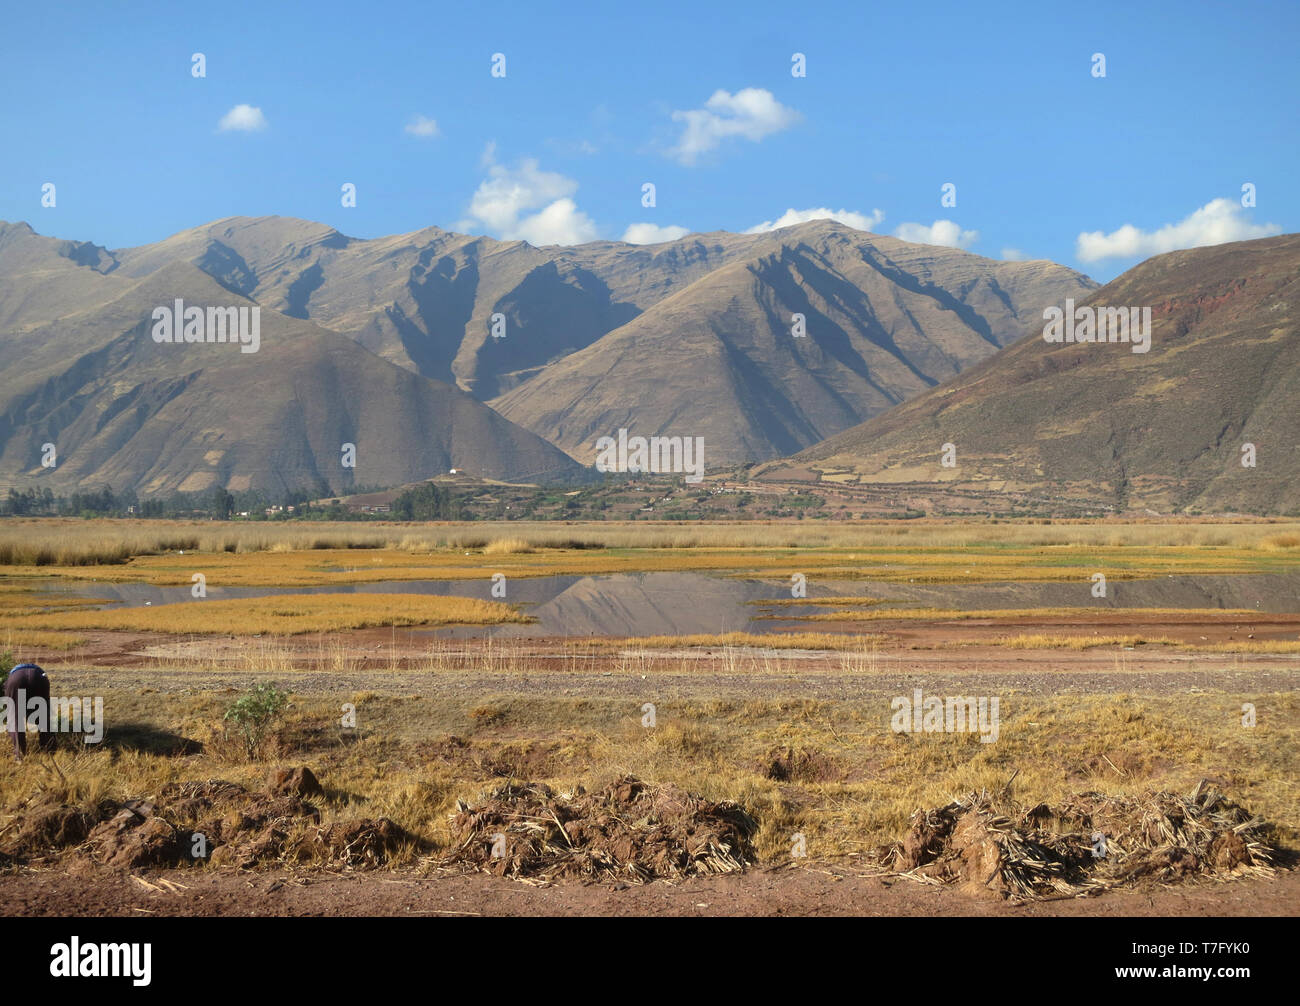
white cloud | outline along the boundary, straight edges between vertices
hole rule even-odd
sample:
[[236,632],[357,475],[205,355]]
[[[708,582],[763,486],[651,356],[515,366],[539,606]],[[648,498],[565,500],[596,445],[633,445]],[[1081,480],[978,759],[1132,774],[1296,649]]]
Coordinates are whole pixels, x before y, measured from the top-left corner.
[[661,226],[650,223],[637,223],[629,226],[623,235],[621,240],[628,243],[642,245],[663,243],[676,240],[690,233],[687,228],[675,225]]
[[[489,178],[482,182],[472,197],[469,212],[492,228],[504,231],[517,227],[520,216],[525,212],[574,194],[579,186],[575,181],[558,173],[542,171],[536,158],[526,158],[514,169],[493,163],[488,166]],[[484,157],[493,156],[488,151]]]
[[550,245],[574,245],[597,240],[599,236],[594,222],[579,210],[572,199],[564,198],[551,203],[537,213],[522,219],[514,229],[503,236],[509,239],[523,240],[537,246]]
[[745,88],[733,94],[719,88],[700,109],[673,111],[673,121],[685,123],[679,143],[668,152],[684,165],[692,165],[700,155],[716,148],[724,139],[738,136],[756,142],[799,121],[799,114],[777,101],[771,92],[761,88]]
[[418,137],[427,138],[437,137],[440,133],[436,120],[417,113],[404,128],[404,132]]
[[1001,251],[1001,258],[1005,261],[1025,261],[1028,257],[1024,252],[1019,249],[1012,247],[1004,247]]
[[894,232],[896,237],[910,242],[958,248],[965,248],[979,239],[979,231],[962,229],[955,222],[948,220],[937,220],[930,225],[909,222],[901,224]]
[[1179,222],[1148,232],[1127,224],[1108,234],[1099,231],[1079,233],[1076,243],[1076,255],[1084,263],[1109,258],[1145,257],[1170,251],[1264,237],[1281,233],[1281,228],[1274,224],[1252,224],[1239,203],[1225,198],[1218,197]]
[[801,210],[791,208],[775,221],[765,221],[744,231],[751,234],[766,232],[818,219],[830,219],[860,231],[874,231],[884,219],[885,214],[880,209],[873,209],[869,215],[843,209],[837,211],[826,208],[820,208]]
[[514,170],[492,162],[495,148],[489,147],[483,157],[488,163],[489,177],[481,183],[471,199],[469,209],[470,219],[458,225],[464,227],[483,226],[505,240],[523,240],[535,245],[559,244],[570,245],[595,240],[599,237],[595,223],[578,208],[572,197],[578,187],[577,182],[558,173],[542,171],[534,158],[523,159]]
[[261,109],[247,104],[238,104],[228,111],[219,121],[218,128],[222,131],[259,131],[267,128],[268,123]]

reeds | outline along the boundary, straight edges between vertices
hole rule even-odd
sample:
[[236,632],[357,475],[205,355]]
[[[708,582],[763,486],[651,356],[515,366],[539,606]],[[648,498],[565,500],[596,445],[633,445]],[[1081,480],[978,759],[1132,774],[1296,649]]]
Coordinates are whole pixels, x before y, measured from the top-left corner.
[[295,594],[225,600],[198,600],[166,605],[28,614],[12,617],[13,626],[26,629],[123,630],[181,634],[231,634],[244,636],[324,632],[387,626],[524,623],[531,619],[504,604],[468,598],[405,594],[347,594]]
[[118,565],[135,556],[198,551],[240,553],[280,550],[389,549],[413,552],[494,548],[493,554],[527,554],[523,550],[554,549],[861,548],[921,550],[1000,547],[1029,548],[1187,548],[1244,549],[1282,555],[1300,549],[1300,523],[1263,521],[1216,523],[1211,521],[1002,523],[944,520],[809,523],[763,521],[714,523],[632,522],[492,522],[405,524],[388,522],[238,522],[49,518],[12,518],[0,521],[0,566]]

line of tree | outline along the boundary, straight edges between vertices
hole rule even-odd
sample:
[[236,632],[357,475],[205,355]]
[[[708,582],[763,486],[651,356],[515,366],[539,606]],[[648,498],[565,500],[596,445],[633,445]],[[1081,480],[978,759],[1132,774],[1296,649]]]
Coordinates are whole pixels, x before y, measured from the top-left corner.
[[6,498],[0,502],[0,513],[21,516],[102,516],[114,515],[138,503],[135,493],[116,494],[110,486],[97,491],[76,492],[68,497],[54,495],[49,487],[39,489],[18,490],[10,487]]
[[429,481],[404,492],[395,498],[391,506],[391,517],[398,520],[428,521],[433,520],[461,520],[462,509],[460,497]]
[[[354,516],[332,500],[330,488],[325,484],[306,490],[249,490],[231,493],[224,488],[141,499],[134,490],[115,492],[110,485],[98,490],[81,490],[67,496],[55,495],[49,487],[25,489],[10,488],[6,496],[0,498],[0,516],[24,516],[186,518],[202,517],[225,520],[244,514],[257,519],[281,519],[289,515],[288,508],[293,507],[296,515],[310,511],[316,517],[327,515],[335,519],[348,519]],[[349,492],[379,492],[383,487],[350,487]],[[312,500],[321,500],[320,507],[311,507]],[[273,508],[278,508],[273,514],[266,513]]]

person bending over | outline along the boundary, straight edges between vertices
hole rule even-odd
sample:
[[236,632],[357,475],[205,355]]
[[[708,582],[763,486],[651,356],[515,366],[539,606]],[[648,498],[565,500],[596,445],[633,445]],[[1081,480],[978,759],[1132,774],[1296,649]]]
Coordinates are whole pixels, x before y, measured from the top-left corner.
[[4,683],[4,695],[10,700],[12,712],[9,724],[9,732],[14,745],[16,757],[20,760],[26,755],[27,716],[32,698],[38,698],[43,701],[47,731],[36,730],[36,742],[39,749],[54,750],[55,735],[49,730],[50,696],[50,682],[43,669],[37,665],[28,663],[16,666],[11,670]]

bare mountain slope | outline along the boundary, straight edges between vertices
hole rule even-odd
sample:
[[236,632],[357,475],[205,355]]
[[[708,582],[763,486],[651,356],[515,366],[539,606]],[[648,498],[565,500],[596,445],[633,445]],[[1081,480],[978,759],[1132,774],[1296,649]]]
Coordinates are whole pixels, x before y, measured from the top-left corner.
[[[591,461],[596,438],[626,427],[632,433],[703,436],[708,464],[761,460],[793,452],[915,396],[991,355],[1023,330],[1026,320],[1052,298],[1085,295],[1094,285],[1081,275],[1047,262],[997,262],[952,249],[918,245],[859,232],[824,220],[765,235],[753,242],[748,253],[655,304],[624,325],[491,402],[508,418],[547,437],[580,460]],[[806,337],[792,335],[792,317],[803,315]]]
[[[1151,350],[1134,354],[1131,344],[1046,343],[1041,318],[1022,340],[950,382],[763,471],[762,476],[779,480],[784,472],[807,468],[840,479],[856,474],[863,483],[928,483],[1034,491],[1117,508],[1285,513],[1300,512],[1300,234],[1162,254],[1136,266],[1082,302],[1094,306],[1151,307]],[[941,446],[956,446],[957,467],[940,466]],[[1241,465],[1245,444],[1255,445],[1255,467]]]
[[[48,485],[59,491],[104,483],[149,493],[224,487],[231,489],[395,484],[431,477],[454,466],[494,478],[552,480],[581,476],[581,469],[555,448],[511,423],[460,390],[386,363],[348,338],[262,307],[259,352],[246,354],[230,344],[158,344],[151,337],[153,309],[181,298],[187,306],[254,306],[190,264],[175,261],[136,281],[124,275],[97,294],[117,296],[73,314],[58,315],[65,287],[77,294],[85,287],[84,265],[41,271],[34,278],[54,320],[0,333],[0,362],[6,378],[0,389],[0,484]],[[356,444],[356,468],[342,467],[342,444]],[[43,444],[57,446],[57,466],[41,467]],[[8,274],[15,287],[25,287],[21,274]]]
[[[505,479],[573,478],[579,469],[536,437],[590,465],[595,439],[624,427],[635,433],[703,436],[709,466],[789,454],[920,393],[996,352],[1049,300],[1084,294],[1094,285],[1084,276],[1048,262],[997,262],[952,249],[910,244],[822,220],[763,234],[706,233],[651,247],[611,242],[544,248],[430,229],[361,241],[313,221],[232,217],[194,228],[147,246],[116,250],[35,235],[26,224],[0,224],[0,362],[6,366],[0,405],[0,483],[39,476],[55,482],[139,484],[150,491],[199,485],[396,483],[434,474],[451,464]],[[148,337],[151,310],[180,296],[205,305],[259,305],[264,315],[263,349],[255,355],[191,345],[161,356]],[[353,442],[362,409],[371,435],[357,470],[336,471],[337,441]],[[59,470],[34,469],[39,447],[61,436]],[[174,432],[154,442],[145,426],[169,421]],[[221,435],[199,415],[222,409]],[[790,333],[794,313],[805,317],[806,339]],[[504,319],[505,339],[489,335],[494,316]]]
[[[645,313],[702,281],[691,309],[704,327],[726,341],[735,374],[692,368],[660,375],[660,398],[671,388],[704,400],[720,395],[736,419],[726,430],[713,423],[696,435],[714,434],[716,461],[756,460],[795,450],[853,424],[959,371],[1020,334],[1024,305],[1036,312],[1045,298],[1081,294],[1094,285],[1084,276],[1048,262],[1003,263],[947,248],[914,245],[820,220],[763,234],[702,233],[652,247],[609,242],[546,249],[434,229],[361,242],[306,220],[273,217],[220,220],[147,247],[116,252],[126,273],[139,276],[167,261],[184,259],[258,302],[350,336],[379,356],[419,373],[458,385],[581,459],[588,460],[591,446],[575,437],[596,436],[598,403],[589,400],[590,376],[608,368],[574,356],[627,325],[638,346],[653,329],[709,358],[712,351]],[[838,365],[798,364],[786,382],[780,344],[790,336],[789,313],[824,308],[831,323],[810,330],[810,341],[843,358]],[[611,352],[624,363],[603,386],[607,400],[622,407],[640,401],[642,375],[620,341]],[[896,336],[912,376],[876,380],[861,345]],[[633,416],[638,430],[654,434],[666,413],[690,414],[654,400]],[[731,300],[733,280],[713,274],[743,262],[759,281],[751,292]],[[774,426],[756,420],[774,408],[792,410]],[[490,338],[493,315],[504,318],[506,338]],[[590,413],[585,421],[557,422],[574,407]],[[791,287],[821,279],[806,298]]]
[[[544,248],[453,233],[435,228],[370,240],[350,239],[323,225],[284,217],[236,218],[215,221],[151,245],[118,252],[125,272],[138,277],[177,259],[193,263],[230,288],[291,316],[309,319],[357,340],[376,354],[429,377],[456,383],[483,399],[496,394],[511,372],[529,373],[558,356],[582,348],[680,286],[706,274],[753,241],[742,235],[720,235],[711,241],[685,239],[669,250],[602,241],[574,248]],[[493,313],[505,315],[507,338],[493,341],[488,333]]]

